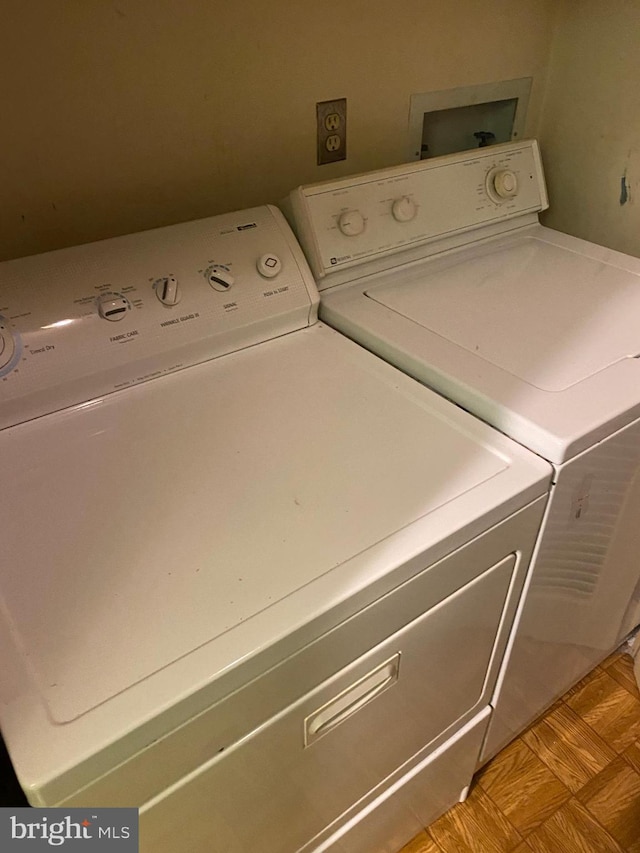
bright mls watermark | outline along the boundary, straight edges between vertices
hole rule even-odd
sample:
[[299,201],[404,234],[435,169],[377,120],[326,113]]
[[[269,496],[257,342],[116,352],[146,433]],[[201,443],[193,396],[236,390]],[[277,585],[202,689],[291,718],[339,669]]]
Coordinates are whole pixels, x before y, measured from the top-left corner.
[[138,853],[138,810],[134,808],[67,809],[63,808],[0,808],[0,851],[31,853],[31,851],[50,851],[54,848],[72,852],[97,851],[119,853]]

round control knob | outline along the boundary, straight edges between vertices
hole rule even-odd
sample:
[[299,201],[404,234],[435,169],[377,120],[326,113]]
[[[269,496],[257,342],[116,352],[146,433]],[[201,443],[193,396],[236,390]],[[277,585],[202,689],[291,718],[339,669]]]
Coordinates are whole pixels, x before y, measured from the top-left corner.
[[0,376],[4,375],[12,370],[18,361],[21,353],[21,346],[19,337],[13,333],[11,328],[7,319],[0,315]]
[[4,330],[0,330],[0,369],[6,366],[13,358],[15,350],[15,346],[13,338],[10,333]]
[[11,360],[15,351],[15,345],[13,341],[13,337],[5,332],[0,332],[0,370],[8,364]]
[[170,307],[175,305],[181,300],[181,291],[177,279],[173,276],[167,276],[156,281],[153,286],[158,299],[162,304]]
[[130,303],[123,295],[116,293],[106,293],[99,296],[97,302],[98,312],[101,318],[113,322],[122,320],[130,307]]
[[259,273],[266,278],[274,278],[282,271],[282,263],[277,256],[270,254],[264,254],[257,262],[256,266]]
[[513,198],[518,194],[518,182],[517,175],[509,169],[495,168],[488,173],[487,180],[487,190],[489,195],[495,202],[499,202]]
[[228,268],[220,265],[213,265],[206,270],[205,275],[211,287],[222,292],[229,290],[234,285],[234,278]]
[[351,210],[341,213],[338,219],[338,227],[342,234],[349,237],[361,235],[365,229],[366,222],[361,212],[357,210]]
[[409,196],[403,196],[393,201],[392,208],[392,215],[395,220],[402,223],[411,221],[415,218],[417,211],[414,201]]
[[494,175],[493,182],[496,193],[502,198],[512,198],[517,194],[518,188],[517,176],[511,170],[500,170]]

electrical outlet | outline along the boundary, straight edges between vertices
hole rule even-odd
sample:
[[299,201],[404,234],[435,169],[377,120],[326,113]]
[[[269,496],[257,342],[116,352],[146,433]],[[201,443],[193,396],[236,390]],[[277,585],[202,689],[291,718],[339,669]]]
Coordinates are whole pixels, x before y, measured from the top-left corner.
[[317,163],[321,165],[346,159],[346,98],[316,103],[317,125]]

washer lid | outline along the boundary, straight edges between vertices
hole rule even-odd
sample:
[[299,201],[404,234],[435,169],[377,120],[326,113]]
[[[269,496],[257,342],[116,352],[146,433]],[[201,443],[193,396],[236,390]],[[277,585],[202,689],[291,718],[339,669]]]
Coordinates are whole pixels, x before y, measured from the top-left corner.
[[425,269],[404,275],[401,281],[367,289],[368,297],[543,391],[560,392],[620,361],[640,354],[640,275],[622,269],[603,260],[597,260],[533,237],[524,237],[501,246],[491,248],[438,270]]
[[640,261],[535,224],[517,232],[364,279],[323,294],[320,313],[324,320],[553,463],[562,463],[640,415]]
[[[173,703],[255,653],[402,567],[409,558],[445,541],[452,549],[543,493],[549,473],[546,464],[330,329],[317,326],[1,432],[0,461],[6,486],[0,493],[4,553],[0,584],[3,617],[38,699],[29,700],[28,713],[41,701],[54,724],[75,721],[118,697],[104,737],[132,727],[137,715],[148,715],[149,680],[163,672],[164,702]],[[62,727],[79,748],[92,749],[70,725]],[[378,555],[356,566],[359,556],[378,547]],[[389,539],[410,528],[412,532],[402,545]],[[175,675],[191,657],[188,679]],[[31,690],[22,685],[16,692],[22,703]],[[24,729],[24,710],[14,723]],[[78,727],[95,740],[96,730]]]

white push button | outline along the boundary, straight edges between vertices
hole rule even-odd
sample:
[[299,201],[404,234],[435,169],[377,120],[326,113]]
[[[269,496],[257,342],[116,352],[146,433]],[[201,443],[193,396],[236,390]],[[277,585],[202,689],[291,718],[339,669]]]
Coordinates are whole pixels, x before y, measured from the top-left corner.
[[272,254],[265,254],[258,260],[256,265],[258,271],[263,277],[272,278],[278,275],[282,269],[282,263],[278,257]]

